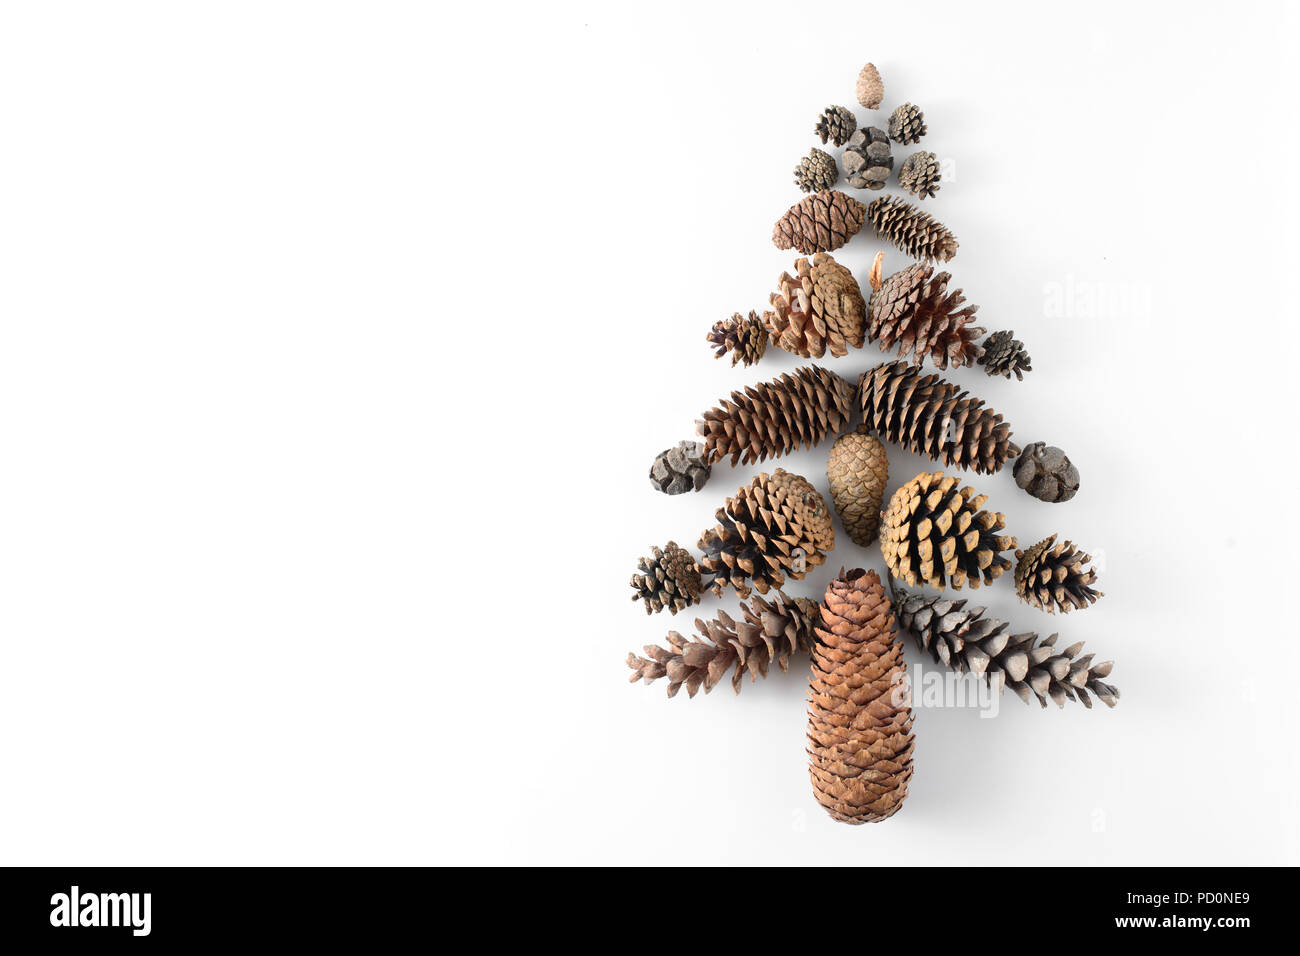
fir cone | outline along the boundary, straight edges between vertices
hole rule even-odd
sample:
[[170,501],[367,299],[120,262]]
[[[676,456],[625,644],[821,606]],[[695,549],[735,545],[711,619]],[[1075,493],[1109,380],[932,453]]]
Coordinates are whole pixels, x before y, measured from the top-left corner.
[[880,520],[880,511],[887,478],[888,463],[885,449],[881,442],[870,434],[868,426],[862,425],[857,430],[837,438],[829,454],[827,473],[832,502],[850,539],[859,546],[866,547],[876,539]]
[[817,602],[804,598],[790,598],[778,590],[771,603],[756,595],[741,606],[742,620],[735,620],[721,610],[708,622],[698,618],[694,621],[701,638],[687,638],[673,630],[667,635],[668,646],[648,645],[644,648],[647,658],[629,652],[627,663],[632,670],[630,681],[644,680],[647,685],[661,677],[668,677],[667,696],[672,699],[684,683],[691,698],[702,688],[707,695],[730,669],[733,691],[739,695],[745,673],[753,680],[766,676],[773,661],[785,672],[792,654],[809,652],[814,639],[813,627],[820,621],[820,608]]
[[835,820],[853,824],[883,821],[898,810],[908,793],[914,743],[911,712],[907,702],[906,668],[889,603],[876,572],[858,569],[844,572],[827,588],[812,653],[807,732],[810,773],[815,797]]
[[940,166],[934,153],[926,151],[919,151],[910,155],[901,166],[899,172],[899,182],[900,186],[920,199],[932,198],[940,187]]
[[751,310],[747,319],[737,312],[729,319],[715,322],[706,339],[715,350],[715,358],[721,358],[729,352],[732,356],[732,367],[741,361],[746,367],[757,362],[762,358],[768,344],[769,334],[764,320]]
[[631,600],[644,600],[647,614],[667,609],[674,615],[681,609],[699,602],[701,591],[701,577],[695,561],[689,552],[670,540],[664,549],[652,546],[652,558],[639,558],[638,567],[642,573],[633,575],[629,584],[635,590]]
[[793,206],[775,223],[772,240],[778,249],[795,249],[802,254],[809,255],[819,252],[830,252],[842,246],[861,229],[866,206],[857,200],[838,190],[824,190],[810,195]]
[[649,475],[653,485],[660,491],[670,495],[675,495],[694,490],[701,490],[710,477],[711,467],[705,457],[704,446],[699,442],[683,441],[660,453],[653,461]]
[[718,524],[703,534],[698,544],[703,554],[699,565],[706,578],[706,585],[720,595],[729,583],[742,598],[749,595],[751,586],[763,594],[784,584],[786,575],[801,580],[808,570],[825,562],[825,554],[834,548],[834,532],[829,510],[823,498],[806,478],[777,469],[770,475],[762,473],[737,491],[715,514]]
[[848,140],[841,158],[848,185],[856,188],[878,190],[883,187],[893,167],[893,160],[888,138],[884,132],[874,127],[858,129]]
[[834,373],[820,367],[809,365],[770,381],[747,387],[743,392],[735,391],[717,407],[706,411],[696,423],[698,434],[704,437],[705,460],[712,464],[730,455],[732,466],[740,462],[746,465],[788,453],[797,448],[815,446],[828,436],[842,430],[850,418],[854,392],[853,385]]
[[948,585],[960,590],[967,582],[974,589],[983,584],[990,584],[1010,566],[1010,560],[1000,553],[1016,546],[1015,537],[995,533],[1004,529],[1004,515],[981,510],[988,496],[976,495],[971,487],[958,488],[958,479],[936,472],[920,474],[896,491],[884,516],[881,534],[881,551],[890,574],[913,586],[923,582],[940,591]]
[[829,141],[836,147],[842,146],[857,127],[856,119],[851,111],[846,108],[838,106],[828,106],[819,118],[814,130],[824,145]]
[[943,225],[905,201],[891,196],[883,196],[869,204],[867,217],[879,237],[890,242],[913,259],[948,261],[955,256],[959,244],[951,232]]
[[774,343],[784,350],[805,357],[821,358],[828,346],[832,356],[841,357],[847,354],[847,347],[861,348],[864,342],[865,303],[858,284],[849,270],[824,253],[817,253],[810,264],[809,259],[797,259],[794,264],[797,276],[782,273],[779,290],[769,298],[774,311],[765,313],[764,320]]
[[836,184],[839,174],[835,159],[828,153],[813,147],[806,158],[802,159],[794,171],[795,183],[803,192],[813,192],[830,189]]
[[903,360],[879,365],[860,376],[858,394],[864,422],[886,441],[899,445],[909,451],[952,466],[986,474],[996,473],[1010,459],[1021,453],[1011,438],[1011,429],[993,409],[986,407],[982,401],[936,375],[924,375]]
[[1007,621],[984,617],[985,607],[966,607],[966,601],[908,591],[891,580],[893,606],[900,631],[911,635],[919,648],[929,653],[933,659],[960,672],[970,672],[987,681],[996,694],[1008,686],[1027,704],[1034,694],[1044,709],[1049,698],[1062,708],[1067,700],[1078,701],[1091,710],[1090,692],[1109,707],[1114,707],[1121,695],[1118,689],[1102,680],[1110,675],[1113,661],[1092,665],[1093,653],[1080,657],[1083,641],[1059,651],[1055,648],[1057,633],[1043,640],[1036,633],[1010,634]]
[[1023,372],[1032,371],[1031,359],[1022,342],[1014,338],[1014,331],[1010,330],[996,331],[986,339],[982,346],[982,353],[977,360],[985,369],[986,375],[1001,375],[1009,380],[1013,373],[1018,380],[1023,380]]
[[978,305],[963,305],[965,298],[961,290],[947,291],[950,273],[933,274],[933,267],[924,263],[916,263],[882,281],[878,278],[883,254],[878,254],[871,276],[873,291],[868,307],[868,339],[887,351],[897,351],[902,356],[912,355],[914,364],[920,366],[927,356],[940,369],[973,365],[980,354],[979,337],[986,330],[973,324]]
[[1033,607],[1053,613],[1057,610],[1067,613],[1075,609],[1086,608],[1104,594],[1091,587],[1096,581],[1095,569],[1082,567],[1091,561],[1091,556],[1076,549],[1070,540],[1052,547],[1058,535],[1053,534],[1025,551],[1016,551],[1017,561],[1014,578],[1017,591],[1021,598]]
[[902,144],[910,144],[918,142],[927,132],[922,111],[911,103],[905,103],[893,111],[889,119],[888,128],[889,137],[896,142]]
[[1013,472],[1017,486],[1040,500],[1052,503],[1068,501],[1076,495],[1080,482],[1079,471],[1060,448],[1047,445],[1043,442],[1035,442],[1027,446],[1016,461]]
[[867,109],[874,109],[878,108],[883,98],[884,91],[882,79],[875,65],[869,62],[861,69],[856,85],[856,96],[860,105]]

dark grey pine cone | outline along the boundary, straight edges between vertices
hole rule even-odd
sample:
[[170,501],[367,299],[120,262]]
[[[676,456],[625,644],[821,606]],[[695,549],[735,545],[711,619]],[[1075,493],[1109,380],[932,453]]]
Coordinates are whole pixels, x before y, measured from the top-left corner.
[[830,189],[837,183],[839,171],[834,158],[825,151],[812,147],[807,158],[802,159],[794,171],[795,183],[803,192],[813,192]]
[[821,142],[825,144],[829,141],[838,147],[843,146],[857,128],[857,121],[852,112],[846,108],[838,106],[829,106],[821,115],[815,127],[815,132],[820,138]]
[[1051,503],[1067,501],[1074,497],[1080,485],[1079,471],[1060,448],[1046,445],[1043,441],[1027,445],[1014,465],[1013,473],[1017,486],[1039,499]]
[[1014,338],[1014,330],[1003,330],[992,333],[982,344],[983,353],[977,360],[979,364],[983,365],[988,376],[1001,375],[1008,379],[1014,374],[1018,380],[1023,380],[1023,372],[1032,371],[1031,358],[1021,341]]
[[918,142],[922,136],[926,135],[927,130],[922,111],[911,103],[904,103],[893,112],[889,120],[888,131],[890,139],[901,144],[909,144]]
[[859,128],[848,140],[841,161],[843,165],[847,183],[854,188],[877,190],[882,188],[893,167],[893,162],[888,137],[882,130],[872,127]]
[[921,199],[931,198],[938,191],[940,179],[940,167],[935,154],[927,151],[918,151],[909,156],[902,165],[899,171],[899,184],[907,191]]
[[710,477],[711,467],[705,459],[703,443],[683,441],[677,445],[662,452],[654,459],[649,474],[655,488],[669,495],[675,495],[694,490],[701,490]]

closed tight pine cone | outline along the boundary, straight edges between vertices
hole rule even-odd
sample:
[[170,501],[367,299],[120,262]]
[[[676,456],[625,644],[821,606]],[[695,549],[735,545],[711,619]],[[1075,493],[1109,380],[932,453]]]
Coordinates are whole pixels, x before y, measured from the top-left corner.
[[868,339],[887,351],[897,351],[902,356],[912,355],[915,365],[921,365],[927,357],[937,368],[960,367],[974,364],[981,352],[978,340],[985,330],[974,323],[978,306],[966,303],[962,290],[948,291],[949,272],[933,273],[932,265],[916,263],[884,279],[879,278],[883,253],[878,255],[871,273],[872,294],[868,307]]
[[1057,535],[1053,534],[1024,551],[1016,551],[1015,585],[1018,593],[1025,602],[1038,609],[1053,613],[1058,610],[1062,613],[1088,607],[1105,594],[1091,587],[1096,581],[1095,569],[1083,567],[1091,561],[1091,556],[1078,550],[1069,540],[1056,545]]
[[861,202],[838,190],[824,190],[810,195],[793,206],[776,222],[773,231],[773,243],[779,249],[793,249],[805,255],[821,252],[831,252],[847,243],[861,228],[866,208]]
[[701,590],[701,577],[695,561],[689,552],[671,541],[662,549],[652,546],[652,557],[639,559],[638,566],[641,573],[632,575],[630,584],[634,591],[631,599],[644,601],[647,615],[667,608],[672,614],[699,601]]
[[866,127],[858,130],[848,140],[841,159],[848,185],[855,188],[878,190],[884,187],[894,163],[888,138],[884,132],[874,127]]
[[880,510],[887,479],[888,467],[886,451],[882,443],[870,433],[868,426],[862,425],[857,430],[837,438],[829,454],[827,472],[830,492],[835,509],[850,539],[860,547],[868,547],[876,538],[880,521]]
[[699,442],[683,441],[661,453],[653,460],[649,475],[652,484],[661,492],[672,495],[701,490],[710,476],[711,468],[704,456],[704,446]]
[[1071,500],[1078,491],[1080,480],[1079,472],[1062,449],[1038,441],[1027,446],[1016,461],[1013,472],[1017,486],[1039,499],[1051,503],[1057,503]]
[[811,261],[802,257],[794,262],[796,274],[782,273],[778,290],[769,297],[773,311],[765,313],[764,318],[773,342],[784,350],[804,357],[821,358],[828,348],[833,356],[841,357],[847,354],[848,347],[861,348],[864,343],[865,303],[859,285],[850,271],[825,253],[817,253]]

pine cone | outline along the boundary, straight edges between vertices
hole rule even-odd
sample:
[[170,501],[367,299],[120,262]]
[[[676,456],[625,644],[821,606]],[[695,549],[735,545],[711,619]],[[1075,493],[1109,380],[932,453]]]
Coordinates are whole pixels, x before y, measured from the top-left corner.
[[1027,446],[1016,461],[1013,472],[1017,486],[1040,500],[1052,503],[1068,501],[1076,495],[1080,482],[1079,471],[1060,448],[1037,442]]
[[891,580],[894,608],[900,631],[909,633],[921,649],[928,652],[934,660],[961,672],[971,672],[987,681],[996,694],[1008,686],[1027,704],[1033,693],[1045,709],[1049,697],[1062,709],[1066,700],[1077,700],[1091,710],[1090,691],[1109,707],[1114,707],[1120,696],[1119,690],[1101,679],[1110,675],[1113,661],[1092,665],[1093,654],[1080,657],[1084,642],[1078,642],[1058,652],[1055,648],[1057,633],[1041,640],[1036,633],[1010,635],[1008,622],[984,617],[985,607],[966,607],[966,602],[908,591]]
[[890,242],[906,254],[915,259],[948,261],[955,256],[959,243],[950,231],[940,223],[905,201],[891,196],[883,196],[869,204],[867,217],[879,237]]
[[795,183],[803,192],[812,192],[831,189],[837,183],[839,172],[835,160],[830,154],[814,147],[810,149],[809,156],[801,160],[794,171]]
[[747,604],[741,604],[742,620],[737,621],[721,610],[713,620],[696,619],[695,624],[702,639],[684,637],[674,630],[667,635],[668,646],[648,645],[644,648],[647,658],[629,652],[627,663],[633,671],[629,681],[645,680],[646,685],[661,677],[668,676],[667,695],[673,698],[684,683],[691,698],[702,686],[706,695],[732,669],[732,690],[740,694],[743,676],[748,673],[752,681],[766,676],[773,661],[785,672],[792,654],[809,652],[814,640],[813,626],[820,621],[820,606],[807,598],[790,598],[778,590],[772,602],[754,595]]
[[868,339],[879,344],[883,351],[897,351],[902,357],[912,353],[914,365],[920,366],[927,356],[940,369],[973,365],[980,353],[978,338],[986,330],[973,324],[978,305],[963,305],[965,299],[961,290],[948,291],[949,272],[933,273],[933,267],[924,263],[916,263],[880,282],[876,277],[883,254],[879,254],[872,273],[873,292],[868,307]]
[[897,811],[907,796],[914,744],[911,710],[906,703],[906,666],[890,606],[876,571],[845,571],[827,588],[812,653],[807,732],[810,773],[815,797],[835,820],[853,824],[883,821]]
[[1017,561],[1014,578],[1017,591],[1021,598],[1033,607],[1053,613],[1057,610],[1067,613],[1075,609],[1086,608],[1105,594],[1090,587],[1096,580],[1095,570],[1082,567],[1091,561],[1091,556],[1076,549],[1070,541],[1052,546],[1058,536],[1053,534],[1025,551],[1016,551]]
[[909,451],[952,466],[986,474],[998,472],[1007,460],[1019,454],[1021,449],[1011,441],[1011,429],[1001,415],[967,392],[935,375],[924,375],[903,360],[879,365],[860,376],[858,394],[864,422],[886,441],[899,445]]
[[1000,552],[1016,547],[1016,538],[995,533],[1004,529],[1004,515],[980,510],[988,498],[969,487],[958,488],[958,479],[936,472],[920,474],[896,491],[883,518],[884,527],[881,533],[881,550],[890,573],[913,587],[923,581],[937,590],[943,590],[947,584],[958,590],[968,583],[975,590],[981,583],[990,584],[1011,565]]
[[874,109],[878,108],[883,98],[883,81],[876,67],[870,61],[861,69],[856,85],[856,96],[860,105],[867,109]]
[[653,485],[660,491],[670,495],[675,495],[693,490],[700,491],[711,475],[711,466],[705,458],[704,446],[699,442],[683,441],[660,453],[653,461],[649,475]]
[[858,130],[850,137],[841,158],[848,185],[856,188],[878,190],[883,187],[893,167],[893,160],[888,138],[884,132],[874,127],[866,127]]
[[814,130],[824,145],[829,141],[836,147],[842,146],[857,127],[857,121],[852,112],[846,108],[838,106],[828,106],[819,118]]
[[697,433],[704,437],[705,459],[712,464],[730,455],[732,466],[740,462],[746,465],[788,453],[796,448],[816,446],[829,435],[840,432],[850,419],[854,390],[852,384],[826,369],[810,364],[776,379],[747,387],[743,392],[735,391],[717,407],[706,411],[696,423]]
[[849,270],[824,253],[817,253],[810,264],[809,259],[797,259],[794,264],[797,277],[782,273],[779,290],[771,295],[770,302],[774,311],[765,313],[764,318],[773,341],[783,350],[805,357],[821,358],[828,345],[832,356],[841,357],[847,354],[847,347],[861,348],[864,342],[865,303],[858,284]]
[[1014,338],[1014,330],[1004,330],[992,333],[982,345],[982,353],[977,360],[985,369],[986,374],[992,376],[1000,374],[1009,380],[1013,373],[1018,380],[1023,380],[1023,372],[1032,371],[1031,359],[1022,342]]
[[865,424],[837,439],[829,453],[827,473],[832,501],[848,535],[855,544],[865,548],[876,539],[880,520],[880,511],[887,478],[888,463],[885,448],[870,432]]
[[940,187],[940,166],[934,153],[926,151],[919,151],[910,155],[904,162],[899,171],[899,180],[900,186],[920,199],[932,198]]
[[638,567],[642,573],[633,575],[629,585],[636,591],[631,600],[644,600],[647,614],[667,609],[674,615],[681,609],[699,602],[702,589],[700,572],[694,559],[689,552],[670,541],[663,550],[652,546],[652,558],[639,558]]
[[762,358],[768,343],[769,334],[765,322],[755,311],[751,311],[747,319],[737,312],[729,319],[715,322],[706,340],[716,349],[715,358],[721,358],[729,352],[732,354],[732,367],[741,361],[746,366],[756,363]]
[[911,103],[905,103],[893,111],[890,117],[888,127],[889,137],[896,142],[902,144],[916,143],[927,131],[922,111]]
[[778,249],[795,249],[802,254],[809,255],[819,252],[830,252],[842,246],[860,230],[866,206],[857,200],[838,190],[823,190],[807,197],[790,208],[774,226],[773,241]]

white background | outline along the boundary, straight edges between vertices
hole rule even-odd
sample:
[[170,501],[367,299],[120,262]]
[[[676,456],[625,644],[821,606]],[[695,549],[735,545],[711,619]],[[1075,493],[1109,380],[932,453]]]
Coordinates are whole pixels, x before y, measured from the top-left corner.
[[[708,863],[1297,863],[1294,371],[1294,22],[1277,3],[1051,4],[307,4],[5,4],[0,17],[0,862],[24,864],[521,862]],[[1083,472],[1078,498],[1050,506],[1017,491],[1009,474],[968,477],[1026,545],[1055,530],[1105,557],[1100,604],[1059,621],[1018,603],[1006,578],[972,596],[1021,630],[1054,630],[1114,661],[1119,707],[1039,711],[1007,696],[997,719],[958,709],[920,709],[911,797],[887,824],[852,828],[830,822],[811,797],[803,747],[806,662],[732,697],[727,686],[693,700],[626,682],[625,655],[694,617],[645,616],[626,585],[637,556],[671,538],[692,547],[720,501],[759,469],[719,466],[702,494],[668,499],[648,486],[648,462],[726,393],[800,364],[779,352],[748,371],[714,360],[703,339],[712,321],[762,305],[794,257],[770,245],[771,223],[800,195],[789,180],[824,106],[853,103],[856,72],[870,58],[887,84],[878,124],[904,99],[922,106],[931,131],[921,145],[954,164],[956,177],[927,205],[962,241],[949,269],[990,329],[1014,327],[1035,365],[1024,383],[951,373],[1009,419],[1019,440],[1061,444]],[[843,537],[829,564],[787,590],[815,596],[840,566],[883,566]],[[878,249],[891,273],[907,260],[865,234],[836,256],[861,278]],[[1148,306],[1050,308],[1048,291],[1067,287]],[[824,486],[825,447],[775,462]],[[891,448],[891,489],[931,464]],[[853,377],[881,358],[871,346],[828,364]]]

